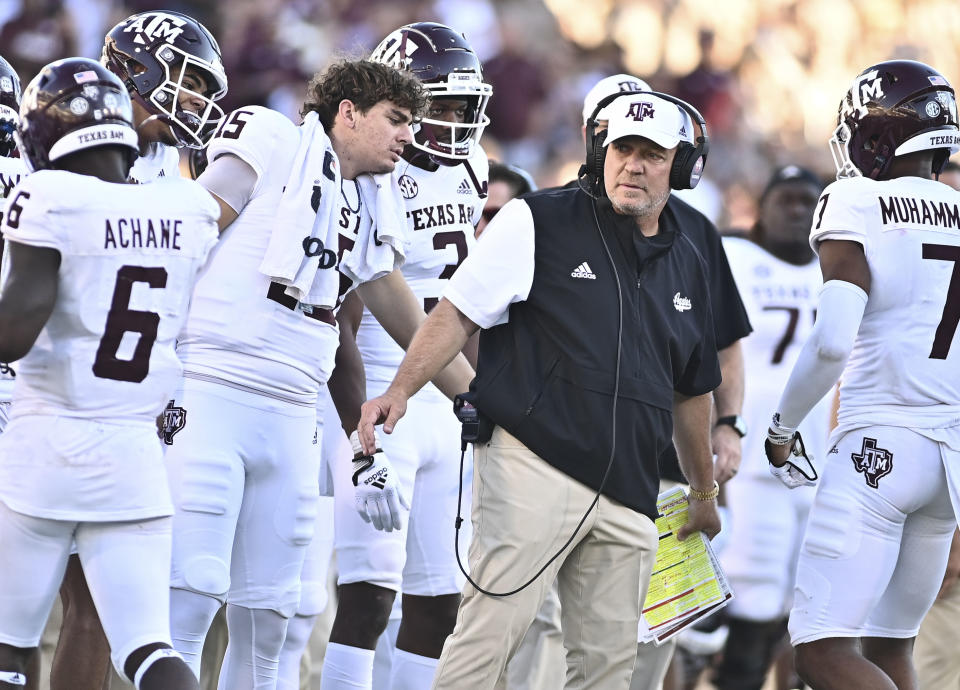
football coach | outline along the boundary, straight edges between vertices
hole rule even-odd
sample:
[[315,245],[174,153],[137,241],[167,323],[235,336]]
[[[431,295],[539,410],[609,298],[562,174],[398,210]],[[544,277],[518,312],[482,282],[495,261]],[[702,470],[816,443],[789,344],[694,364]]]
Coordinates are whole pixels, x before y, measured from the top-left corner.
[[695,146],[688,141],[683,110],[691,106],[662,93],[619,93],[600,102],[610,123],[603,133],[588,127],[586,163],[579,187],[538,191],[508,203],[486,229],[476,247],[452,277],[442,299],[418,331],[389,389],[363,406],[359,430],[365,453],[377,453],[374,425],[382,421],[388,434],[405,412],[407,400],[450,361],[477,329],[481,329],[477,374],[466,396],[481,414],[481,435],[475,444],[470,571],[455,629],[444,645],[433,687],[452,690],[493,688],[555,579],[559,580],[568,687],[628,688],[636,654],[637,623],[656,551],[657,459],[673,438],[689,485],[689,520],[679,537],[701,530],[712,538],[720,529],[710,442],[711,392],[720,382],[706,271],[701,255],[662,211],[672,189],[696,184],[706,155],[706,128]]

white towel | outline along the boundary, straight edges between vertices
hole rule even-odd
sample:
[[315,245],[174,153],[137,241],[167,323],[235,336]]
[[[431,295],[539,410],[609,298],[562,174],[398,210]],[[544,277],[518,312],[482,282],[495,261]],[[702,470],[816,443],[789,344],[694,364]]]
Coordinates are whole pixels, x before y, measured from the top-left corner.
[[[300,128],[300,143],[279,203],[270,240],[259,270],[273,280],[287,286],[286,293],[304,304],[332,310],[336,305],[339,289],[339,274],[331,257],[335,258],[338,248],[338,228],[334,218],[340,195],[341,179],[336,155],[315,111],[307,114]],[[324,160],[332,162],[325,166]]]
[[395,174],[359,174],[357,181],[362,205],[366,207],[367,213],[363,214],[353,250],[345,254],[338,270],[356,283],[368,282],[384,276],[403,265],[405,254],[406,213],[404,201]]

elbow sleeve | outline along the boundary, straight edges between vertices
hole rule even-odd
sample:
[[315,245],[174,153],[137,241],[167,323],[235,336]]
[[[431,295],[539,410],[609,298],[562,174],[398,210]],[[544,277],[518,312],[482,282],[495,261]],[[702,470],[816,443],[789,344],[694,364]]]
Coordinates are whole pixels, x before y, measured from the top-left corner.
[[867,302],[867,295],[860,287],[844,281],[834,280],[826,282],[821,290],[816,322],[810,337],[802,349],[778,404],[779,423],[784,428],[795,429],[822,397],[829,391],[839,378],[853,348]]
[[824,284],[820,292],[817,319],[810,338],[816,348],[817,358],[829,362],[845,361],[852,350],[867,302],[867,295],[860,287],[844,281],[832,280]]

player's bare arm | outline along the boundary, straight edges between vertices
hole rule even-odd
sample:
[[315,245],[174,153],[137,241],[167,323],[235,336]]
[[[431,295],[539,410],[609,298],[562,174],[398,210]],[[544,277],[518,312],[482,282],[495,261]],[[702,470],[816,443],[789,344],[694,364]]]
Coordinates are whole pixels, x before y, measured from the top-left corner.
[[[439,386],[437,374],[455,358],[462,359],[458,354],[469,337],[478,330],[479,326],[470,320],[444,297],[434,308],[414,337],[391,385],[383,395],[365,402],[361,410],[361,417],[358,430],[365,452],[371,452],[375,449],[374,426],[382,421],[384,432],[391,433],[396,423],[405,413],[407,400],[428,381],[432,380]],[[465,391],[470,382],[468,377],[459,390]]]
[[[409,287],[398,269],[387,276],[359,286],[357,290],[369,310],[392,338],[403,348],[407,350],[418,328],[427,318],[419,301]],[[410,396],[430,379],[439,390],[452,400],[454,396],[465,391],[475,373],[463,355],[447,358],[440,367],[410,392]],[[474,324],[467,336],[473,334],[478,327]],[[457,351],[461,350],[467,340],[458,344]]]
[[[718,352],[719,361],[722,374],[722,382],[713,393],[717,419],[730,416],[739,416],[742,412],[744,396],[744,365],[742,348],[739,340]],[[733,427],[727,424],[714,425],[711,436],[713,452],[716,456],[715,474],[717,483],[722,484],[731,479],[738,471],[742,457],[741,437]]]
[[[675,393],[673,409],[674,419],[674,439],[681,468],[692,490],[689,502],[689,520],[678,532],[678,538],[682,540],[697,531],[702,531],[711,539],[720,531],[720,520],[717,508],[710,437],[712,398],[710,393],[691,397]],[[711,494],[713,498],[703,500],[694,496]]]
[[337,314],[337,320],[340,331],[339,346],[337,350],[334,370],[327,385],[341,421],[343,429],[348,437],[358,426],[360,419],[360,408],[366,398],[366,379],[362,357],[356,342],[356,337],[363,311],[363,304],[355,291],[347,295]]
[[52,313],[56,299],[58,287],[58,274],[61,258],[58,250],[31,246],[9,241],[9,259],[10,271],[0,298],[0,361],[7,362],[17,361],[27,354]]

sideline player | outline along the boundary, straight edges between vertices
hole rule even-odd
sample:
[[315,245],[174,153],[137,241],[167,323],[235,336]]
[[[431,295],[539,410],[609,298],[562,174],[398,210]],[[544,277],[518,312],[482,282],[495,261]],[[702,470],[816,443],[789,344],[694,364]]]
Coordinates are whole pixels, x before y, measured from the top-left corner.
[[[822,283],[819,266],[808,242],[810,224],[823,185],[814,173],[791,164],[774,172],[760,197],[758,218],[747,239],[724,237],[723,245],[755,331],[742,341],[746,370],[744,414],[749,431],[745,439],[744,461],[735,481],[727,483],[726,494],[732,529],[719,556],[736,596],[725,609],[729,632],[715,684],[721,689],[759,690],[766,679],[767,671],[786,634],[786,618],[792,597],[797,555],[814,491],[807,487],[790,492],[768,473],[761,443],[770,408],[774,406],[801,349],[814,325],[817,297]],[[802,427],[804,441],[816,457],[823,457],[828,433],[829,400],[821,400]]]
[[[410,126],[427,102],[418,81],[382,65],[360,60],[338,62],[310,82],[300,128],[275,111],[251,105],[234,111],[217,132],[208,149],[209,164],[199,179],[221,206],[222,239],[196,289],[190,316],[177,344],[184,366],[184,385],[168,406],[180,423],[167,431],[170,444],[166,454],[176,509],[171,594],[171,625],[175,646],[197,672],[204,638],[217,609],[226,601],[230,637],[219,685],[234,689],[274,685],[288,618],[296,611],[304,553],[312,537],[318,498],[319,453],[314,445],[318,388],[329,378],[339,338],[334,316],[343,296],[359,282],[365,300],[405,343],[424,316],[395,266],[402,258],[402,200],[390,177],[385,184],[363,173],[391,173],[412,133]],[[390,462],[380,453],[354,462],[358,508],[370,509],[374,522],[399,520],[400,498]],[[469,366],[462,359],[448,371],[457,382],[469,376]]]
[[960,271],[960,194],[931,178],[960,147],[955,92],[940,73],[919,61],[895,60],[872,65],[857,76],[839,106],[838,125],[830,142],[839,178],[822,192],[813,221],[809,244],[818,252],[824,280],[815,326],[794,367],[769,429],[766,447],[773,472],[790,487],[810,483],[815,476],[795,429],[842,374],[838,418],[800,552],[789,629],[800,675],[812,688],[885,689],[917,687],[911,651],[917,631],[939,588],[960,509],[958,465],[960,445],[960,370],[955,363]]
[[[11,65],[0,55],[0,199],[5,199],[26,173],[26,168],[22,159],[16,155],[17,151],[14,135],[19,119],[21,85],[19,77]],[[15,369],[9,363],[0,363],[0,433],[6,427],[9,417],[15,377]],[[4,241],[0,237],[0,250]],[[2,221],[2,212],[0,212],[0,221]]]
[[[135,127],[139,138],[139,155],[130,171],[131,182],[146,183],[167,177],[179,177],[179,147],[203,147],[223,116],[223,111],[213,102],[226,94],[227,84],[218,43],[202,24],[189,16],[169,11],[136,13],[114,26],[106,35],[100,62],[120,78],[131,97]],[[61,590],[63,619],[58,642],[52,662],[50,683],[52,690],[70,690],[77,687],[100,687],[109,671],[109,650],[78,560],[74,555],[69,561]]]
[[222,120],[224,111],[214,102],[226,95],[228,86],[218,42],[200,22],[182,13],[166,10],[135,13],[115,26],[106,34],[101,61],[123,81],[131,96],[140,144],[140,155],[130,175],[137,182],[148,182],[158,177],[179,175],[179,148],[203,149]]
[[9,243],[9,268],[0,303],[1,359],[20,362],[11,420],[0,440],[0,536],[6,558],[0,581],[0,688],[25,686],[23,663],[36,647],[59,586],[74,540],[110,645],[114,667],[140,690],[191,689],[198,687],[184,660],[170,647],[167,587],[171,545],[171,503],[154,421],[181,373],[173,343],[187,313],[193,285],[217,237],[218,206],[192,181],[171,179],[147,188],[125,184],[138,147],[130,99],[121,82],[97,61],[70,57],[46,66],[25,90],[18,129],[19,149],[32,173],[13,191],[6,208],[2,232]]
[[[394,653],[389,688],[429,688],[444,641],[454,627],[463,581],[454,552],[453,526],[456,516],[460,474],[460,424],[452,412],[450,400],[432,384],[413,397],[407,412],[416,423],[380,440],[396,471],[402,493],[412,500],[406,531],[374,531],[354,512],[350,465],[334,463],[335,541],[338,573],[338,606],[320,680],[324,690],[358,687],[371,688],[375,646],[386,627],[396,593],[402,590],[402,615]],[[446,284],[474,243],[474,228],[480,218],[487,191],[487,158],[478,141],[489,119],[484,112],[493,87],[483,82],[480,61],[463,35],[440,23],[420,22],[401,27],[386,37],[373,51],[370,60],[413,73],[433,97],[413,141],[406,146],[395,173],[406,202],[408,248],[402,273],[426,312],[437,303]],[[355,296],[349,297],[340,315],[341,328],[355,332],[366,375],[368,399],[380,395],[390,383],[405,353]]]

